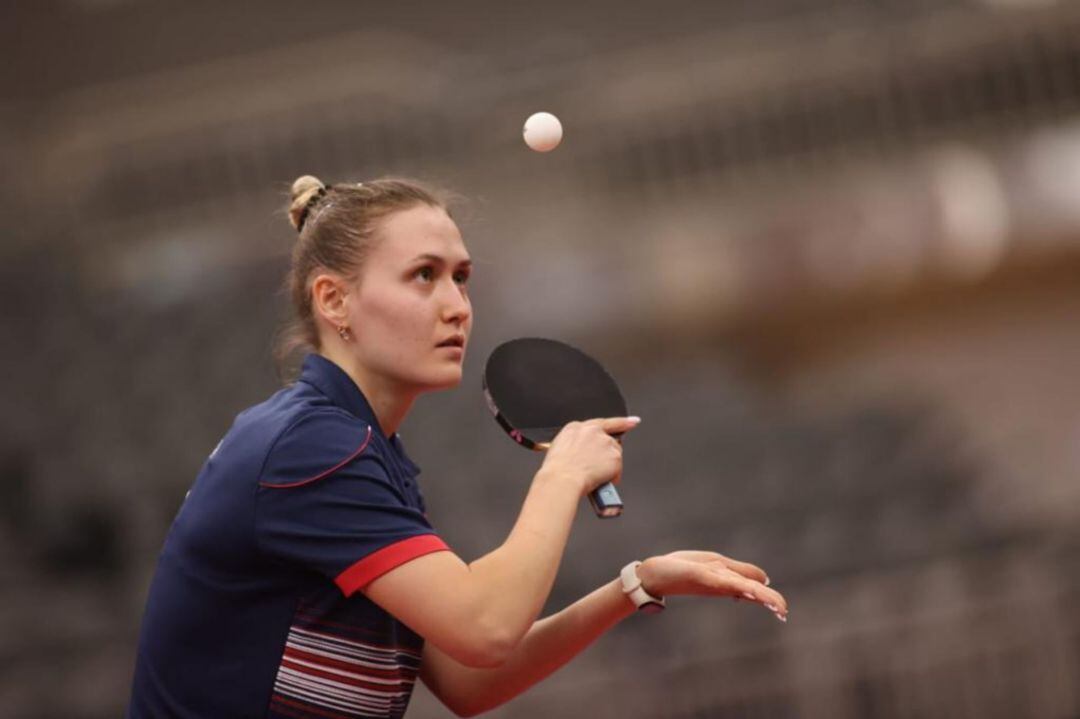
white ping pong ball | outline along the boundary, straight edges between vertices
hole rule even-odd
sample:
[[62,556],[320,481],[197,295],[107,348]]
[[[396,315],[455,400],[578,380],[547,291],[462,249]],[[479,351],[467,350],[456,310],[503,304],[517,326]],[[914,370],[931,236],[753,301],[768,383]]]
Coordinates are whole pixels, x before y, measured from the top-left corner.
[[533,150],[539,152],[547,152],[553,150],[560,144],[563,132],[561,123],[555,115],[547,112],[537,112],[530,116],[526,121],[523,128],[523,135],[525,143]]

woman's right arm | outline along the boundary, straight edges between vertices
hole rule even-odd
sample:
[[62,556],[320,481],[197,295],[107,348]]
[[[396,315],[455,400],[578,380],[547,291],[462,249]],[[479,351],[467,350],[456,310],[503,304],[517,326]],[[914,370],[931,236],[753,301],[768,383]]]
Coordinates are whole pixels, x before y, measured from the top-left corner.
[[621,472],[622,447],[611,435],[624,433],[637,425],[636,418],[614,418],[569,424],[556,437],[532,483],[519,516],[506,541],[500,547],[468,565],[451,552],[438,552],[418,557],[377,578],[362,590],[367,596],[455,660],[472,667],[495,667],[507,659],[537,618],[551,590],[581,496],[608,481],[617,481]]

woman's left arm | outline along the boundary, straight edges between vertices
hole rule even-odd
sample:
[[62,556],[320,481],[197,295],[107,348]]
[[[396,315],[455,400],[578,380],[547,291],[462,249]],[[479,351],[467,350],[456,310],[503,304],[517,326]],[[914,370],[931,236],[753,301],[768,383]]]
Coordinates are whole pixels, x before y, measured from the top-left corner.
[[[425,646],[421,671],[421,679],[443,703],[459,716],[472,716],[489,710],[515,697],[562,666],[623,619],[636,612],[634,606],[624,594],[616,578],[559,612],[534,623],[505,663],[495,668],[472,668],[464,666],[430,644]],[[731,596],[761,603],[785,619],[788,605],[780,594],[766,586],[768,579],[760,568],[709,552],[684,551],[648,559],[639,566],[638,573],[645,590],[654,596],[695,595]]]

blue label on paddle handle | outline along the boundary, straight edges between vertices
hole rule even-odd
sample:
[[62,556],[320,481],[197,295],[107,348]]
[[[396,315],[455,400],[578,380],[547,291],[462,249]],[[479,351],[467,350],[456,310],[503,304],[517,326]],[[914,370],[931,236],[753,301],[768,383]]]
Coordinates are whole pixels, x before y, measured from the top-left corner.
[[622,500],[615,487],[612,483],[606,483],[590,493],[589,498],[595,512],[599,517],[604,518],[616,517],[621,514],[623,507]]

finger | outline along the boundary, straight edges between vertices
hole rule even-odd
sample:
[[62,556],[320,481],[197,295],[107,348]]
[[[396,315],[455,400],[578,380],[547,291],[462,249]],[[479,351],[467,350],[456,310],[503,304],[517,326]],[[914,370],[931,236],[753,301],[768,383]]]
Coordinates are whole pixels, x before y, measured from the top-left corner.
[[582,422],[574,420],[576,421],[571,421],[567,423],[563,426],[563,430],[572,430],[578,427],[583,424]]
[[758,602],[771,611],[782,621],[786,621],[788,610],[788,605],[786,600],[780,593],[752,580],[742,580],[748,583],[742,585],[743,597]]
[[712,570],[712,574],[717,578],[713,582],[713,586],[735,596],[740,596],[745,599],[757,602],[776,614],[782,621],[786,621],[788,606],[786,599],[778,592],[756,581],[729,570]]
[[674,558],[701,563],[714,563],[718,562],[723,564],[728,558],[723,555],[716,552],[704,550],[679,550],[666,555]]
[[595,420],[590,420],[598,423],[603,431],[610,435],[623,434],[633,429],[641,423],[641,417],[631,416],[629,417],[599,418]]
[[683,550],[672,553],[686,560],[701,562],[719,562],[725,567],[745,577],[762,583],[767,586],[771,583],[765,571],[756,565],[732,559],[724,555],[715,552],[700,550]]
[[620,483],[622,474],[623,465],[621,451],[620,451],[612,457],[613,470],[612,475],[608,481],[616,485]]
[[761,583],[767,587],[770,583],[770,579],[764,570],[753,564],[736,560],[726,557],[722,557],[721,560],[726,567],[743,576]]

